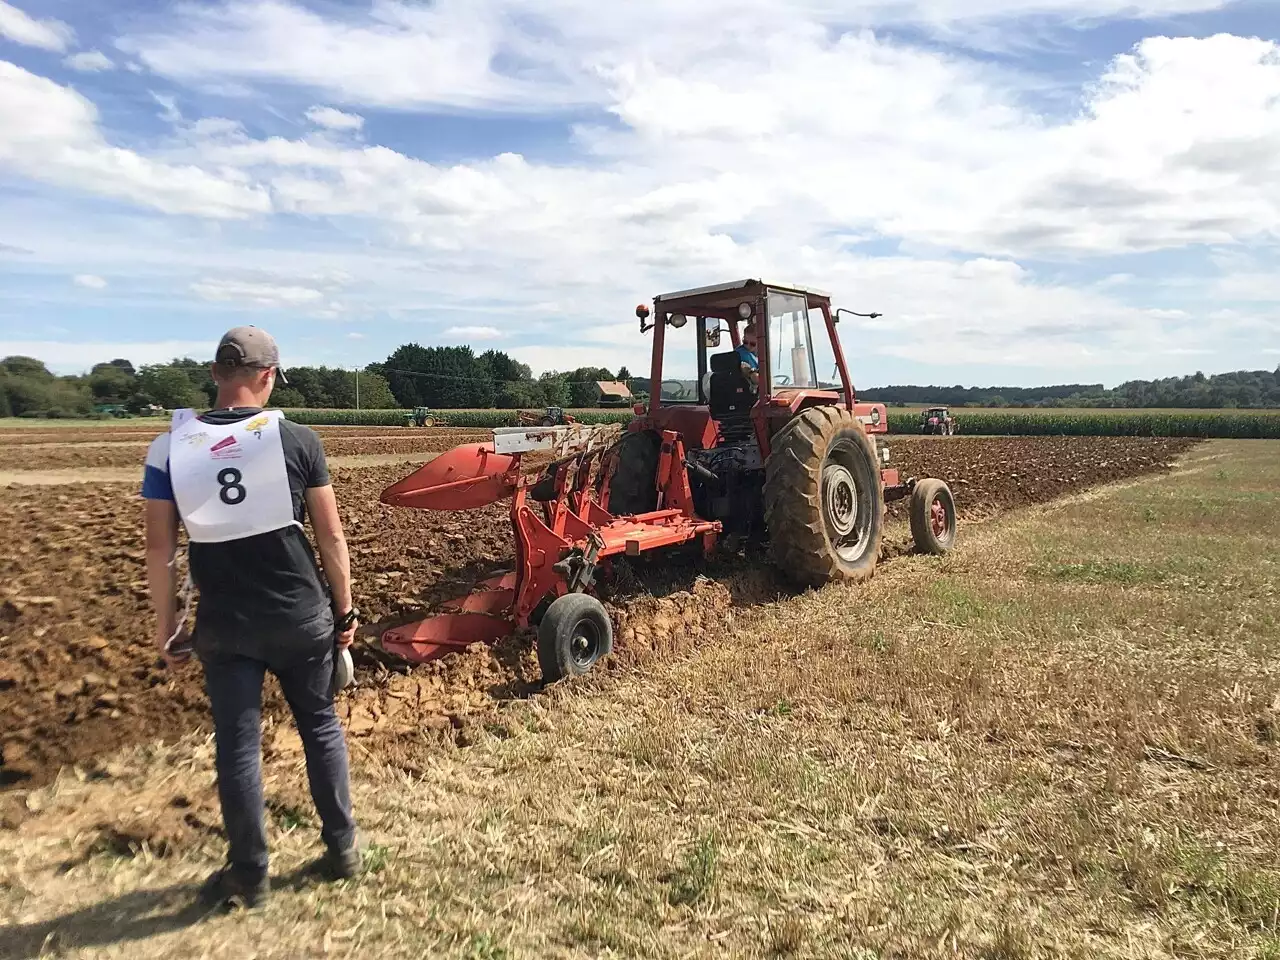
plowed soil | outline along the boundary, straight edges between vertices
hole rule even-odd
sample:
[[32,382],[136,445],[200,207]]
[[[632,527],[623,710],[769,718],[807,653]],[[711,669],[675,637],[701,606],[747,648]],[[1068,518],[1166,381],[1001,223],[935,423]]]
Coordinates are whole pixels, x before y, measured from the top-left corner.
[[[41,470],[71,468],[108,468],[136,466],[140,470],[153,434],[140,443],[131,438],[103,438],[62,443],[47,442],[10,444],[8,437],[0,437],[0,470]],[[409,431],[405,435],[378,436],[322,435],[329,456],[372,455],[410,455],[443,452],[459,444],[486,440],[492,435],[489,431],[439,430],[431,431]]]
[[[65,763],[88,763],[127,743],[176,737],[208,726],[198,665],[171,672],[160,666],[153,650],[141,531],[142,506],[133,483],[0,488],[0,523],[6,531],[0,555],[0,788],[32,786],[48,780]],[[357,602],[370,622],[356,644],[358,684],[341,696],[341,710],[353,735],[383,737],[391,750],[397,739],[434,729],[454,734],[500,701],[536,689],[540,680],[530,637],[523,636],[413,669],[381,653],[372,643],[382,628],[410,620],[511,560],[512,540],[505,504],[456,515],[389,508],[376,502],[380,489],[415,469],[410,463],[399,467],[335,468],[334,475],[350,547]],[[1125,438],[954,438],[942,440],[892,439],[893,459],[906,475],[943,477],[952,484],[962,519],[976,519],[1102,483],[1165,470],[1193,441]],[[618,629],[617,664],[692,643],[720,623],[729,606],[775,595],[784,586],[767,564],[753,560],[743,565],[724,560],[703,568],[663,563],[659,575],[629,574],[604,590]],[[370,445],[433,442],[436,437],[405,439],[393,429],[368,440]],[[365,439],[345,435],[324,441],[329,452]],[[467,431],[448,431],[439,450],[470,439]],[[279,696],[270,685],[267,708],[280,710]]]

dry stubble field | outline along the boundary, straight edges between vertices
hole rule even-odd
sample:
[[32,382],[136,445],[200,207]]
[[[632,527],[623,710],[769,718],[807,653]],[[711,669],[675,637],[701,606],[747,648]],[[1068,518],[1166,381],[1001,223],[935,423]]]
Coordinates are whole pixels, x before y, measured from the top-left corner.
[[[536,663],[521,642],[405,673],[367,649],[357,691],[344,697],[360,816],[375,842],[367,876],[343,886],[314,886],[297,872],[317,850],[297,740],[273,716],[265,738],[277,896],[266,912],[252,917],[202,918],[188,906],[192,889],[222,853],[197,669],[173,679],[149,664],[132,486],[13,487],[0,492],[0,513],[10,535],[0,561],[6,586],[0,683],[6,793],[0,796],[0,956],[313,955],[1023,957],[1052,956],[1278,956],[1276,625],[1279,450],[1269,443],[904,438],[893,445],[906,467],[954,480],[966,524],[960,549],[944,561],[903,554],[900,524],[873,584],[791,596],[757,557],[695,570],[639,571],[611,598],[623,642],[611,670],[557,690],[539,691]],[[374,503],[379,487],[412,467],[338,468],[362,606],[394,623],[510,555],[502,511],[456,517],[388,510]]]

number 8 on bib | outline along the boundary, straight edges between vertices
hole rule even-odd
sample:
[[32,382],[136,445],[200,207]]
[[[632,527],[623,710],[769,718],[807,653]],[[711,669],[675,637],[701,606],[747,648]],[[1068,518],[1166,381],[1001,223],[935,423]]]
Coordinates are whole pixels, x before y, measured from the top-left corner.
[[193,418],[172,429],[170,436],[169,471],[178,510],[192,542],[221,542],[247,538],[296,524],[280,428],[281,412],[271,410],[231,424],[211,424]]

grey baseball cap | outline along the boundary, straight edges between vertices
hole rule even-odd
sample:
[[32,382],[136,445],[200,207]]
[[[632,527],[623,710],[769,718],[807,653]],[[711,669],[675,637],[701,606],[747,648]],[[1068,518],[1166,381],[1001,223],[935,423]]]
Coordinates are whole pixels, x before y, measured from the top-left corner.
[[288,383],[280,366],[279,351],[275,340],[269,333],[255,326],[247,325],[233,328],[225,333],[219,343],[215,356],[216,362],[230,366],[273,367],[277,368],[277,375],[282,383]]

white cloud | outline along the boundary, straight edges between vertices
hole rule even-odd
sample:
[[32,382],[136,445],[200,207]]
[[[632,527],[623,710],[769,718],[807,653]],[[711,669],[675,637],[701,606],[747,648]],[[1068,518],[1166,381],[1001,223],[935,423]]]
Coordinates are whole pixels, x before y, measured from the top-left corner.
[[74,32],[64,23],[55,19],[47,19],[37,20],[7,2],[0,0],[0,36],[8,39],[16,43],[55,52],[63,52],[74,38]]
[[223,177],[192,165],[173,165],[153,160],[131,150],[110,146],[99,131],[96,107],[78,93],[0,59],[0,168],[6,167],[35,181],[126,200],[169,213],[187,213],[216,218],[243,217],[269,210],[271,201],[265,192],[236,176]]
[[86,372],[96,364],[117,357],[129,359],[137,367],[146,364],[167,362],[176,357],[188,356],[199,358],[211,355],[217,339],[211,342],[174,340],[134,342],[92,341],[43,341],[18,340],[0,341],[0,356],[19,355],[30,356],[43,361],[51,371],[60,374],[76,374]]
[[73,277],[73,283],[78,286],[89,289],[98,290],[105,289],[108,285],[106,280],[100,276],[89,274],[80,274]]
[[76,53],[64,59],[64,64],[70,68],[82,72],[100,72],[113,69],[115,65],[105,54],[97,50]]
[[365,339],[365,335],[361,333],[357,332],[351,332],[347,334],[347,339],[357,340],[361,340]]
[[545,111],[583,103],[599,104],[605,91],[599,71],[638,55],[658,56],[675,71],[700,59],[731,60],[742,76],[746,56],[729,57],[762,42],[814,35],[814,27],[919,26],[953,33],[997,19],[1028,16],[1052,17],[1073,24],[1108,16],[1147,17],[1221,8],[1230,0],[699,0],[656,0],[643,4],[601,4],[588,0],[445,0],[429,5],[383,0],[359,9],[338,9],[327,16],[291,0],[229,0],[216,6],[187,7],[182,18],[154,24],[119,42],[157,73],[190,82],[219,84],[229,81],[288,83],[327,92],[340,102],[402,107],[438,106],[486,109]]
[[501,339],[504,335],[502,330],[492,326],[452,326],[443,331],[445,336],[462,338],[468,340],[490,340]]
[[[109,147],[92,105],[71,90],[26,74],[18,90],[45,84],[21,114],[41,117],[33,132],[6,124],[5,75],[0,67],[0,162],[33,179],[130,200],[149,208],[221,218],[254,217],[250,226],[197,224],[171,229],[208,258],[174,284],[205,301],[289,308],[310,316],[398,315],[447,325],[449,337],[497,338],[530,364],[564,367],[570,350],[643,369],[631,306],[659,291],[749,274],[795,279],[834,291],[842,303],[889,314],[879,327],[845,325],[846,349],[859,353],[859,383],[886,357],[960,364],[1045,364],[1082,369],[1153,356],[1150,344],[1185,353],[1266,320],[1265,282],[1240,275],[1234,282],[1260,310],[1189,323],[1216,291],[1213,280],[1182,275],[1153,293],[1151,265],[1124,256],[1208,243],[1252,247],[1280,235],[1280,48],[1270,41],[1227,36],[1147,39],[1097,68],[1069,117],[1038,106],[1027,77],[991,62],[900,39],[926,29],[962,36],[1028,13],[1074,22],[1113,15],[1156,16],[1221,6],[1217,0],[709,0],[600,7],[581,0],[446,0],[427,7],[383,0],[367,8],[235,1],[195,7],[121,42],[152,71],[201,86],[293,84],[309,104],[312,128],[295,138],[255,136],[231,116],[183,120],[174,99],[160,100],[175,130],[146,154]],[[326,131],[360,129],[359,106],[553,112],[578,103],[589,108],[553,164],[506,153],[459,162],[432,162]],[[348,262],[353,275],[339,300],[331,284],[304,276],[300,262]],[[112,150],[127,155],[135,175],[98,176]],[[1070,282],[1036,262],[1072,261]],[[154,185],[181,174],[162,207]],[[151,255],[166,260],[180,254],[154,242]],[[913,27],[900,33],[865,30],[888,23]]]
[[307,118],[317,125],[332,130],[358,130],[362,128],[364,123],[364,118],[358,115],[344,112],[335,108],[317,105],[310,108],[306,113]]
[[204,279],[191,284],[191,291],[204,300],[219,302],[239,302],[257,306],[280,307],[303,307],[321,304],[325,298],[325,291],[304,285],[216,279]]

